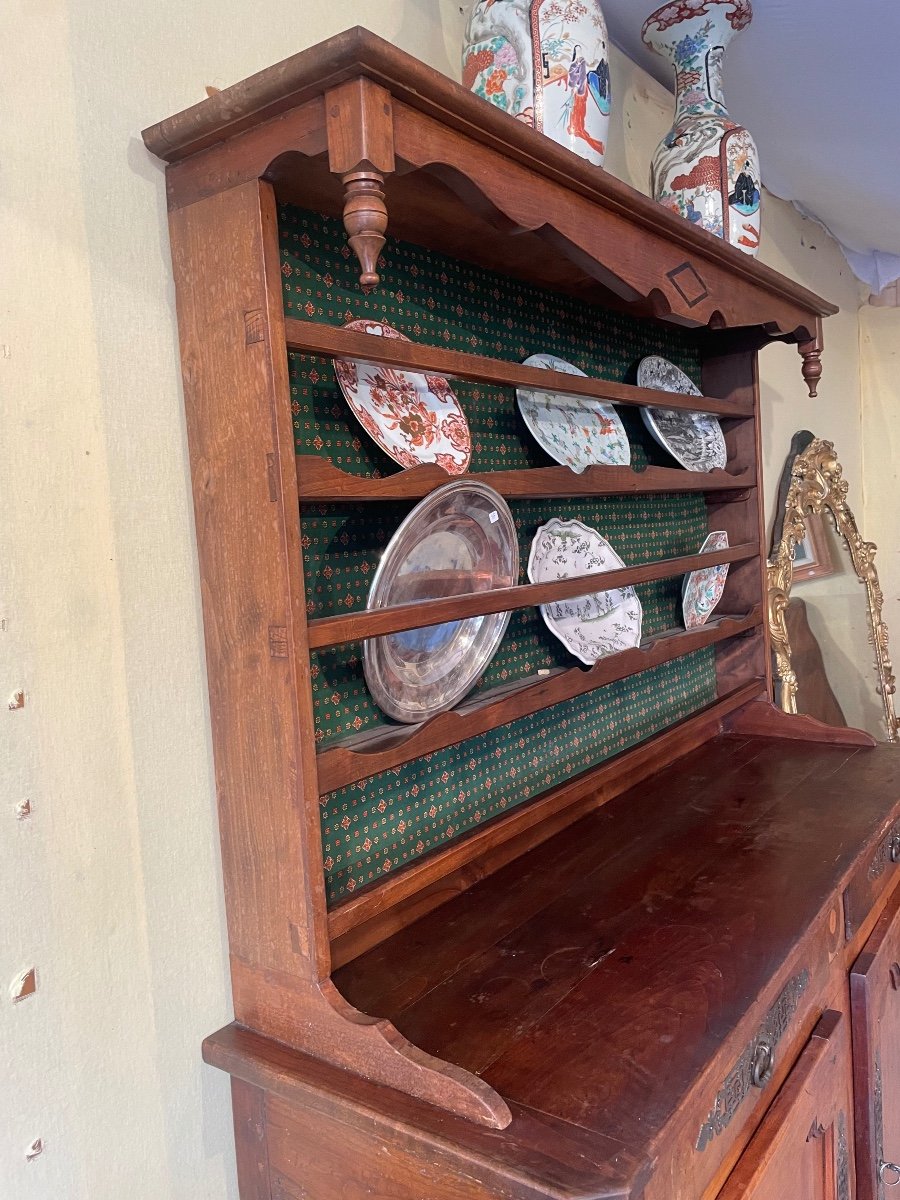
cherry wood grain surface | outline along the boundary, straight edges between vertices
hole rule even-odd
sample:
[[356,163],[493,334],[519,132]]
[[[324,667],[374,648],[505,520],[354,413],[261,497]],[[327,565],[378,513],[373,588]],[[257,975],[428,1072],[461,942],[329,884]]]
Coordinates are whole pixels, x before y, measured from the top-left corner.
[[[494,1200],[582,1200],[621,1195],[618,1181],[625,1172],[638,1180],[649,1176],[649,1167],[608,1138],[586,1141],[583,1131],[523,1106],[513,1106],[513,1121],[506,1131],[486,1130],[364,1078],[355,1078],[327,1063],[232,1024],[204,1041],[204,1058],[252,1089],[266,1092],[267,1142],[262,1167],[274,1190],[263,1193],[265,1200],[301,1197],[306,1200],[368,1200],[388,1194],[394,1200],[458,1200],[478,1181]],[[427,1192],[420,1183],[420,1167],[438,1162],[443,1179],[429,1178]]]
[[591,814],[335,973],[337,986],[362,1010],[387,1015],[413,1042],[482,1076],[507,1099],[630,1147],[651,1146],[746,1011],[749,1002],[766,990],[848,874],[861,849],[877,839],[900,802],[896,755],[891,748],[811,747],[789,741],[725,737],[713,741]]
[[763,695],[764,680],[754,680],[726,694],[636,746],[552,788],[529,802],[513,809],[340,902],[328,915],[333,967],[341,966],[517,857],[544,842],[585,815],[720,733],[731,714]]
[[691,411],[710,412],[722,417],[747,418],[754,414],[752,398],[718,399],[644,388],[447,349],[340,328],[320,323],[289,318],[284,321],[288,348],[330,357],[342,357],[502,386],[513,386],[565,395],[604,400],[628,406],[652,406]]

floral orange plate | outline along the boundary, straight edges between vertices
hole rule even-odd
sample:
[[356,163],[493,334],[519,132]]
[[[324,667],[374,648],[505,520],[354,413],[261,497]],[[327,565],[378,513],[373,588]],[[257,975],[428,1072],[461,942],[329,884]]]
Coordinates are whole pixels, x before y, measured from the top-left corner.
[[[432,462],[444,468],[449,474],[456,475],[466,472],[471,456],[471,436],[464,412],[445,378],[406,371],[360,360],[334,361],[335,373],[344,396],[354,414],[375,442],[404,468]],[[343,328],[376,336],[409,341],[403,334],[384,322],[360,319],[347,323]]]

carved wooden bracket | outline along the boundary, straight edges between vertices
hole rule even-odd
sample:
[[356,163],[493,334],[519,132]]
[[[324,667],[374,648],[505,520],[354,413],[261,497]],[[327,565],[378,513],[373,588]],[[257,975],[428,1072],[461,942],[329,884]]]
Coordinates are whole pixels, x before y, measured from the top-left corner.
[[777,707],[769,700],[763,699],[750,702],[727,719],[725,724],[730,731],[741,736],[755,736],[779,738],[813,743],[845,746],[876,747],[876,740],[865,731],[849,727],[834,727],[802,714],[788,713]]
[[392,100],[388,91],[366,78],[359,78],[330,89],[325,96],[329,166],[332,172],[340,176],[345,188],[343,219],[349,242],[361,266],[360,284],[367,293],[377,286],[380,280],[377,270],[378,257],[385,243],[388,218],[384,189],[384,176],[395,170]]
[[823,373],[821,361],[821,355],[823,348],[822,322],[818,319],[815,338],[798,343],[798,352],[802,358],[802,374],[808,388],[810,398],[815,398],[817,394],[817,387]]
[[431,1056],[407,1040],[389,1021],[368,1016],[350,1005],[330,980],[311,981],[252,966],[232,958],[232,978],[236,1012],[241,1014],[237,1025],[264,1033],[267,1037],[367,1079],[395,1089],[478,1124],[504,1130],[513,1119],[508,1105],[490,1085],[467,1070]]

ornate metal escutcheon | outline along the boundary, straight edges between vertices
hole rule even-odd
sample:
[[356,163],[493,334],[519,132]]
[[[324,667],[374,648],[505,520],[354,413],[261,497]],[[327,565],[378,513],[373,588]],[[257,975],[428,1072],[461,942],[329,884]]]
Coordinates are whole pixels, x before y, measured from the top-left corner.
[[900,828],[896,824],[894,827],[878,846],[868,871],[868,879],[873,880],[879,878],[883,875],[889,863],[896,864],[900,861]]
[[702,1151],[727,1128],[752,1087],[764,1088],[772,1077],[775,1067],[775,1048],[786,1032],[798,1006],[801,995],[809,985],[810,978],[809,971],[805,969],[788,981],[767,1014],[755,1038],[746,1048],[718,1091],[709,1115],[699,1130],[696,1149]]

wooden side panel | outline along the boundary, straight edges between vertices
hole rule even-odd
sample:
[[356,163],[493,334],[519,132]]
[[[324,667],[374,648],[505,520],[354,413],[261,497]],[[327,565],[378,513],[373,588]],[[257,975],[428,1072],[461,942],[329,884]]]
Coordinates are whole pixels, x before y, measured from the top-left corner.
[[[313,740],[297,497],[273,195],[268,184],[255,181],[170,213],[170,222],[200,567],[223,863],[233,968],[276,972],[286,980],[326,979],[329,970]],[[241,1011],[240,990],[236,989],[236,1017],[265,1031],[257,1013]]]
[[195,505],[235,1013],[237,1022],[478,1121],[501,1128],[511,1120],[507,1106],[486,1084],[417,1050],[385,1023],[365,1017],[343,1002],[331,985],[322,857],[294,447],[290,413],[274,197],[270,185],[256,181],[172,212],[170,219]]
[[[727,504],[715,499],[709,506],[709,529],[727,531],[730,545],[751,541],[761,546],[764,523],[762,500],[763,486],[760,441],[758,366],[754,340],[744,349],[710,339],[709,345],[723,347],[704,356],[701,387],[705,393],[738,402],[753,409],[754,419],[727,423],[724,431],[729,463],[755,464],[757,486],[749,490],[746,497]],[[771,695],[771,668],[766,629],[764,625],[748,636],[718,648],[716,657],[719,694],[758,678],[766,679],[766,694]],[[723,606],[729,611],[744,611],[766,601],[766,574],[764,557],[731,566]]]
[[[884,1182],[879,1176],[882,1163],[900,1163],[900,895],[899,891],[888,904],[851,973],[851,989],[856,1117],[857,1200],[885,1200]],[[900,1180],[900,1172],[885,1166],[885,1180],[892,1184]]]
[[241,1200],[272,1200],[266,1129],[266,1094],[262,1089],[233,1077],[232,1082],[232,1099],[239,1192]]
[[843,1013],[829,1011],[824,1014],[809,1043],[719,1196],[721,1200],[853,1200],[851,1067],[849,1021]]
[[460,1156],[415,1142],[364,1131],[336,1122],[314,1111],[299,1113],[291,1104],[270,1095],[268,1102],[268,1137],[274,1193],[278,1200],[372,1200],[377,1196],[397,1200],[489,1200],[520,1200],[538,1195],[532,1189],[516,1190],[497,1180],[486,1181],[480,1172],[468,1174]]

